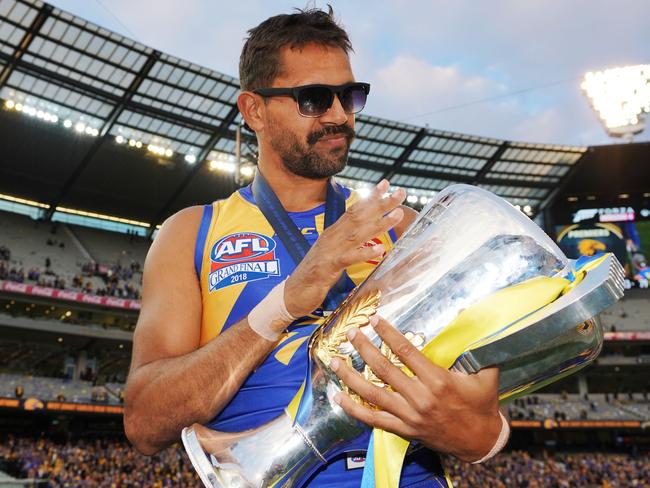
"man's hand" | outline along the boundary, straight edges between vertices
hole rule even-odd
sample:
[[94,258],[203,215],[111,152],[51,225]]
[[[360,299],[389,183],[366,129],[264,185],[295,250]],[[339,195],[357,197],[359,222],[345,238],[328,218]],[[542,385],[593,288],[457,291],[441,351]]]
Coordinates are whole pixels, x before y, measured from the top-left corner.
[[344,393],[338,393],[335,399],[348,414],[371,426],[395,433],[405,438],[417,441],[438,452],[450,454],[464,461],[476,461],[488,453],[498,438],[502,424],[498,409],[498,369],[490,368],[473,375],[451,372],[433,364],[397,330],[381,317],[373,316],[370,321],[382,339],[415,376],[410,377],[392,363],[356,328],[348,332],[348,338],[375,374],[392,389],[378,387],[365,380],[363,376],[338,359],[334,359],[330,365],[342,381],[369,403],[379,408],[373,409],[359,405]]
[[284,297],[287,311],[295,317],[306,315],[320,306],[329,291],[334,285],[345,268],[351,265],[377,258],[386,252],[382,244],[369,247],[363,245],[374,237],[397,225],[404,218],[404,211],[398,206],[404,201],[406,194],[402,188],[387,197],[382,197],[389,189],[388,180],[382,180],[374,189],[371,195],[350,207],[336,223],[324,230],[300,264],[286,281]]

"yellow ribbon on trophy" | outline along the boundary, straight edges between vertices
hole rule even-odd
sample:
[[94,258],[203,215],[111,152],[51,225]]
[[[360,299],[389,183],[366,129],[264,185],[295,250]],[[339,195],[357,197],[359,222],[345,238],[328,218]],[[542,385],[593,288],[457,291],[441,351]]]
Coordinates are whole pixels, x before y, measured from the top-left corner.
[[[422,349],[422,353],[433,363],[446,369],[450,368],[462,353],[482,345],[490,343],[524,328],[533,321],[535,313],[575,287],[583,279],[587,272],[600,264],[608,255],[604,255],[588,262],[575,273],[573,280],[557,277],[537,277],[497,291],[464,310]],[[410,442],[394,434],[374,428],[374,464],[375,486],[379,488],[398,488],[403,461]],[[412,372],[404,367],[405,373],[411,376]],[[451,482],[447,476],[450,487]]]
[[[465,309],[422,349],[422,353],[433,363],[448,370],[462,354],[483,345],[491,343],[520,330],[537,321],[537,315],[543,308],[574,288],[584,277],[588,271],[598,266],[608,255],[607,254],[590,259],[566,278],[560,277],[537,277],[497,291]],[[403,462],[410,442],[395,434],[378,429],[373,429],[373,456],[374,486],[378,488],[398,488]],[[296,418],[305,387],[304,383],[285,410],[292,420]],[[414,374],[404,365],[403,370],[409,377]],[[449,487],[452,482],[446,474]],[[355,323],[351,326],[359,326]]]

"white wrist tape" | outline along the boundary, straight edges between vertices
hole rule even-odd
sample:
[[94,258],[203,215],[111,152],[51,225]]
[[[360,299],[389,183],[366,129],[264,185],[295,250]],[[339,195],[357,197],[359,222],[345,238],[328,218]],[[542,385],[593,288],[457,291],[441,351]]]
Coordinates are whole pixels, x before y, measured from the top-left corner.
[[499,411],[500,416],[502,421],[502,427],[496,442],[490,451],[482,458],[476,461],[472,462],[472,464],[479,464],[484,462],[495,456],[499,452],[501,451],[506,444],[509,437],[510,431],[510,427],[507,420],[501,412]]
[[268,340],[273,342],[277,341],[288,325],[296,319],[287,310],[284,298],[285,279],[270,291],[268,295],[251,310],[248,316],[248,322],[250,327],[259,335]]

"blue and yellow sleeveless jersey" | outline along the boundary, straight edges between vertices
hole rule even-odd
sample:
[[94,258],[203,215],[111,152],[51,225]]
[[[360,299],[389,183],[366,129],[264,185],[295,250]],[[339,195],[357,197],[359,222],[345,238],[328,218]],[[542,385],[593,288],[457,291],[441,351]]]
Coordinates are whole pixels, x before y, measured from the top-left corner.
[[[200,282],[203,309],[200,342],[202,346],[242,319],[280,282],[293,272],[295,264],[271,226],[256,205],[249,186],[233,193],[229,198],[205,205],[196,243],[195,266]],[[315,311],[314,315],[294,322],[262,364],[252,373],[226,407],[208,425],[215,430],[237,432],[257,427],[281,415],[300,387],[306,371],[308,338],[322,320],[322,313]],[[406,458],[400,486],[447,486],[437,455],[424,448]],[[309,483],[309,487],[359,487],[363,470],[359,468],[358,458],[349,454],[335,460],[316,473]],[[324,228],[324,204],[311,210],[303,212],[288,212],[291,218],[312,246]],[[371,261],[351,266],[347,270],[349,292],[365,278],[379,262]],[[368,245],[383,243],[388,251],[396,239],[393,230],[376,237]],[[357,195],[342,187],[348,207],[356,201]]]

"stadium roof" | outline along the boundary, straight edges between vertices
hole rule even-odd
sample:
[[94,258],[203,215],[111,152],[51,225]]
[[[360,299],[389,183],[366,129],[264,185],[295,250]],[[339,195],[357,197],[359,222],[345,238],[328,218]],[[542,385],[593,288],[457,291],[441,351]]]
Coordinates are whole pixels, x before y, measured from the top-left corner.
[[[0,193],[29,198],[57,207],[62,206],[120,216],[156,225],[179,208],[196,203],[205,203],[229,194],[236,187],[233,174],[218,170],[232,168],[239,114],[235,103],[240,83],[234,78],[160,52],[36,0],[3,0],[0,4],[0,97],[6,103],[0,113],[0,131],[8,140],[0,171]],[[404,187],[417,198],[426,198],[449,184],[460,182],[480,185],[519,205],[529,205],[535,213],[546,206],[587,149],[582,147],[522,143],[441,131],[360,114],[357,119],[357,137],[351,147],[349,165],[341,175],[357,186],[389,178],[394,186]],[[254,136],[243,133],[244,157],[253,162],[256,149]]]

